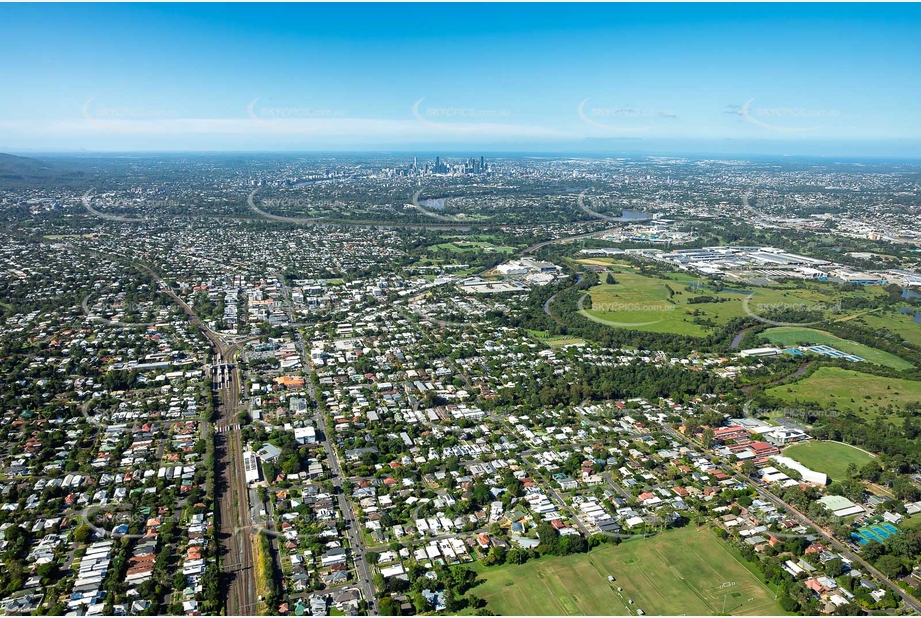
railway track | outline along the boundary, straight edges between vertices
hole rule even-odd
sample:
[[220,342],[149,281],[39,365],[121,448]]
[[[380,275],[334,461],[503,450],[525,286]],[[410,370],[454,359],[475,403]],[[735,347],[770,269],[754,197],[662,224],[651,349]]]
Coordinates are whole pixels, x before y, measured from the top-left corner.
[[[150,266],[120,255],[151,275],[157,282],[161,291],[171,298],[185,313],[190,323],[197,327],[213,348],[213,358],[220,363],[231,363],[231,368],[219,383],[211,382],[219,401],[219,418],[216,424],[220,427],[227,427],[226,431],[214,431],[216,470],[215,497],[221,549],[221,564],[225,585],[221,587],[226,590],[225,615],[256,615],[257,606],[255,577],[253,565],[252,527],[249,513],[249,498],[242,458],[242,441],[239,428],[235,421],[240,392],[241,378],[238,367],[233,364],[234,355],[248,339],[229,343],[207,326],[187,303],[172,291],[163,279]],[[206,435],[210,428],[210,423],[204,420],[201,434]]]
[[[217,453],[220,539],[223,554],[222,569],[227,580],[226,591],[226,615],[255,615],[257,611],[256,585],[253,564],[252,530],[249,509],[249,492],[245,477],[242,454],[242,440],[239,427],[236,423],[237,404],[239,400],[240,384],[239,369],[234,366],[223,383],[219,383],[220,415],[217,424],[221,430],[215,432],[215,448]],[[223,351],[232,355],[235,351],[235,345]],[[225,355],[224,359],[233,358]]]

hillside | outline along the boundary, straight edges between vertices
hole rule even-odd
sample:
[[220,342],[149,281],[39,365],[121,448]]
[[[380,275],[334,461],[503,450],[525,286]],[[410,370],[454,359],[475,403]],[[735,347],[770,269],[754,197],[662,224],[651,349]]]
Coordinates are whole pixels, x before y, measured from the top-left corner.
[[1,153],[0,154],[0,179],[24,180],[22,179],[48,177],[56,174],[58,170],[52,165],[36,159]]

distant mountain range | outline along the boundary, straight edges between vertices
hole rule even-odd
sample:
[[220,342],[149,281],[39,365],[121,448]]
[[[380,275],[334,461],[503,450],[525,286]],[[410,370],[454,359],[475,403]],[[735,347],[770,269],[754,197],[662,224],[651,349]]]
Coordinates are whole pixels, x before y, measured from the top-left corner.
[[24,180],[36,178],[46,178],[58,175],[61,172],[56,167],[48,163],[36,159],[0,153],[0,180]]
[[65,159],[53,161],[0,153],[0,186],[37,187],[68,187],[79,190],[88,188],[86,184],[92,176],[92,167],[83,162]]

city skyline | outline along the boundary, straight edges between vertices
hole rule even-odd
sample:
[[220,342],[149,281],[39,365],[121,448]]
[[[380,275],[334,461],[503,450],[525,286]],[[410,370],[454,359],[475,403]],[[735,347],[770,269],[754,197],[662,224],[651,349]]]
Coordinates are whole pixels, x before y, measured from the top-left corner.
[[290,3],[118,4],[0,4],[0,261],[0,614],[58,616],[921,616],[921,120],[918,113],[919,5],[819,4]]

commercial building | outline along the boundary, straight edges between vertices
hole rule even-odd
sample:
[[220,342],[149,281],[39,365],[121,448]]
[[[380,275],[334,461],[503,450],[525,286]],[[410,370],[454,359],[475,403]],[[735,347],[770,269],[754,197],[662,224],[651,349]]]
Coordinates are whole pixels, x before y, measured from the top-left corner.
[[249,450],[248,450],[243,453],[243,459],[246,484],[257,482],[260,480],[260,474],[258,462],[256,454]]

